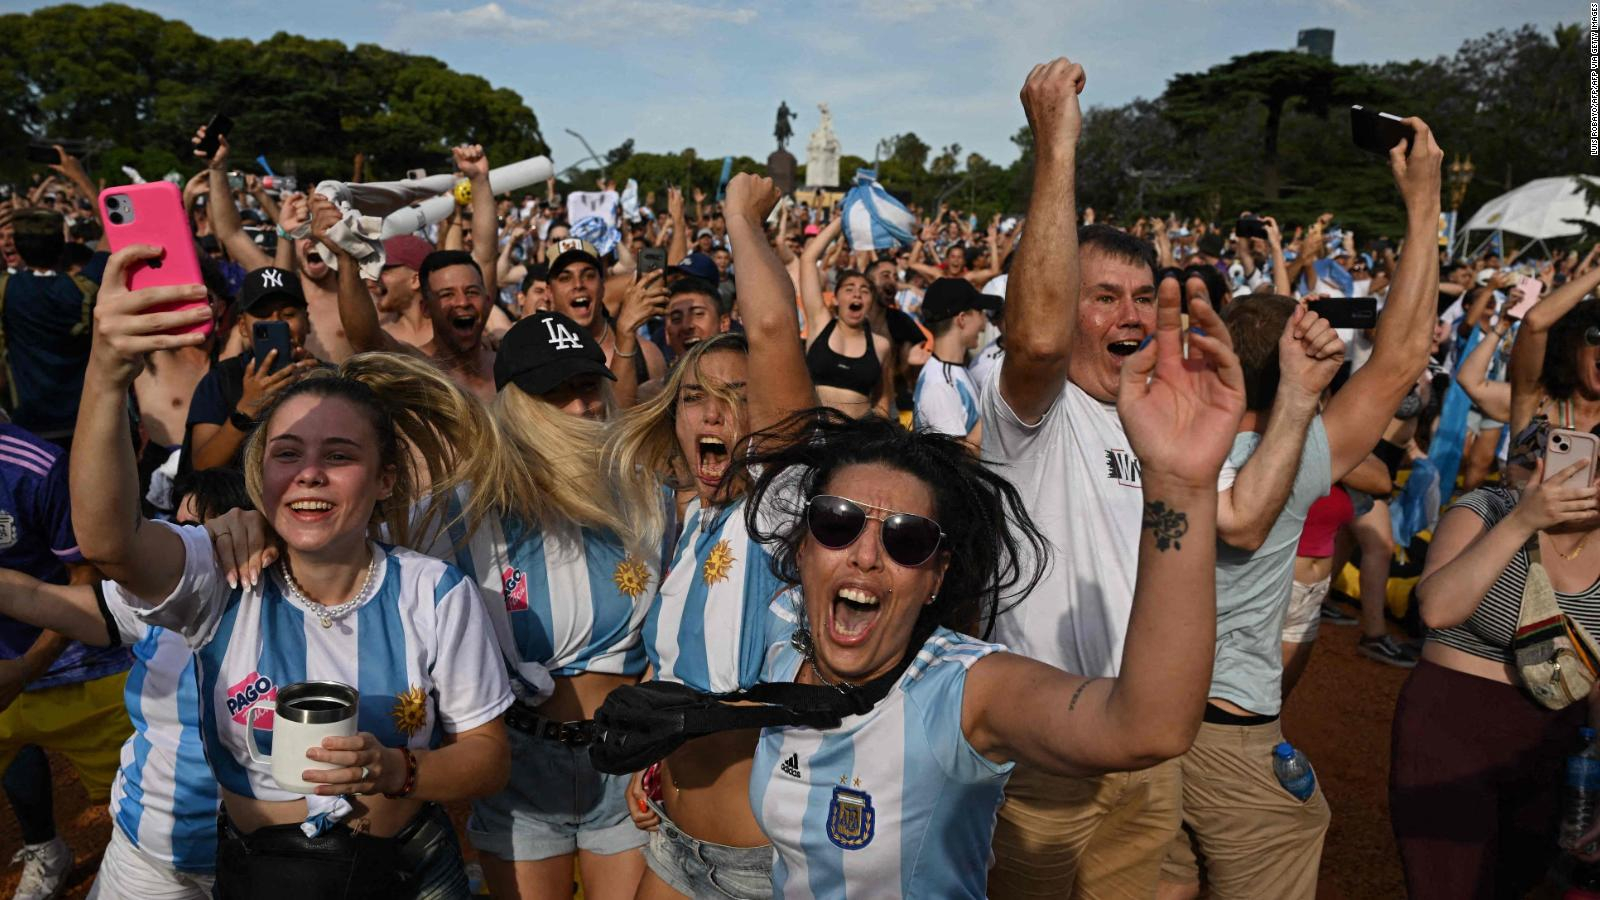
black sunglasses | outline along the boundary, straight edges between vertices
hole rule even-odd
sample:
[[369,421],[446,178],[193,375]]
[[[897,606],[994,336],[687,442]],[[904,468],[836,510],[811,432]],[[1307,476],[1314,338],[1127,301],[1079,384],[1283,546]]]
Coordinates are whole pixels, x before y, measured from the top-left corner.
[[1589,326],[1584,333],[1584,340],[1585,344],[1592,347],[1596,346],[1600,346],[1600,326]]
[[921,566],[934,556],[945,536],[938,522],[922,516],[897,512],[832,495],[816,495],[807,504],[806,520],[811,537],[824,547],[837,550],[850,546],[861,536],[868,518],[881,522],[880,538],[884,551],[897,564],[910,568]]

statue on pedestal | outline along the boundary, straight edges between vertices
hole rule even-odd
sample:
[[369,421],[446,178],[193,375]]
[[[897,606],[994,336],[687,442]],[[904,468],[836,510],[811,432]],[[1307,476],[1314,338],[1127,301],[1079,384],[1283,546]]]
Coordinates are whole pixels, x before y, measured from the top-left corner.
[[798,118],[798,114],[791,112],[785,101],[781,101],[778,109],[774,134],[777,140],[779,150],[785,150],[787,142],[793,137],[793,130],[789,120]]
[[838,140],[833,131],[831,113],[826,102],[818,104],[821,118],[817,129],[812,132],[808,145],[806,183],[812,187],[837,187],[839,183],[839,166],[840,148]]
[[781,102],[777,114],[774,135],[778,143],[777,149],[767,158],[767,173],[781,192],[785,195],[791,194],[795,187],[797,159],[786,149],[786,142],[794,136],[790,121],[798,116],[787,107],[786,102]]

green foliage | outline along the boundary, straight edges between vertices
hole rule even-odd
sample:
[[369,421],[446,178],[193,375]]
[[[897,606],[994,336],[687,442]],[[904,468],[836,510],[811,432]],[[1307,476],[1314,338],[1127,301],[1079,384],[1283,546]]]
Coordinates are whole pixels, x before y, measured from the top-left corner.
[[216,40],[197,34],[185,24],[118,4],[89,7],[64,5],[0,17],[0,75],[0,178],[18,179],[26,170],[20,151],[30,137],[96,139],[114,148],[88,161],[93,173],[120,180],[119,165],[135,165],[148,177],[195,169],[187,138],[218,110],[234,118],[232,161],[243,169],[255,171],[254,158],[264,153],[276,172],[297,174],[304,183],[324,177],[350,177],[356,154],[365,154],[367,178],[399,177],[411,167],[445,170],[452,143],[483,142],[492,162],[502,163],[548,152],[533,113],[515,92],[495,88],[481,77],[454,72],[437,59],[390,51],[369,43],[356,46],[280,33],[260,42],[238,39]]

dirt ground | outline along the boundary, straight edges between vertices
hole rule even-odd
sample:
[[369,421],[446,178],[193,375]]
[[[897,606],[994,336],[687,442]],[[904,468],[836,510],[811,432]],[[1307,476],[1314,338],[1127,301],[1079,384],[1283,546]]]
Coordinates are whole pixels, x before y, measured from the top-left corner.
[[[1285,710],[1284,729],[1287,737],[1310,756],[1334,812],[1322,861],[1319,897],[1325,900],[1379,900],[1405,896],[1389,822],[1386,789],[1391,714],[1406,671],[1371,662],[1356,653],[1357,628],[1324,626],[1310,667]],[[53,758],[58,824],[78,856],[68,897],[84,897],[91,882],[111,826],[104,808],[92,808],[69,765]],[[0,803],[0,865],[5,865],[20,844],[16,824],[4,801]],[[19,876],[17,867],[0,870],[0,897],[9,897]]]

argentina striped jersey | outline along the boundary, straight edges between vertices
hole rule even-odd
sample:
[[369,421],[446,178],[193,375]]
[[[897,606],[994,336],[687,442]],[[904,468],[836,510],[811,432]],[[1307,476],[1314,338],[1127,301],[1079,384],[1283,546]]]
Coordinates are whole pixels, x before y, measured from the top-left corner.
[[[773,896],[785,898],[984,898],[996,815],[1012,764],[996,764],[974,750],[961,727],[962,691],[971,664],[1004,648],[939,628],[931,636],[893,689],[867,714],[849,717],[834,729],[771,728],[763,730],[753,765],[750,800],[759,824],[774,846]],[[765,674],[768,681],[793,681],[804,659],[786,641],[770,650]]]
[[460,548],[461,528],[434,542],[433,555],[452,560],[475,582],[502,652],[509,664],[531,685],[539,682],[536,666],[558,677],[590,672],[633,675],[643,673],[647,659],[640,637],[642,623],[659,582],[655,559],[643,560],[630,556],[615,533],[570,525],[549,531],[515,516],[487,517]]
[[181,634],[140,621],[124,601],[114,582],[102,583],[108,630],[116,640],[131,647],[134,660],[126,681],[125,703],[134,731],[121,748],[121,764],[112,788],[110,810],[114,823],[140,851],[183,872],[208,873],[214,871],[217,840],[218,787],[206,759],[200,731],[200,704],[193,655]]
[[658,679],[682,683],[700,691],[725,692],[747,688],[759,681],[767,646],[786,637],[791,625],[771,612],[771,606],[784,586],[772,572],[768,550],[750,537],[745,519],[746,501],[706,509],[698,497],[691,501],[684,515],[685,526],[660,589],[646,617],[643,636],[653,672]]
[[297,800],[305,796],[285,791],[274,782],[268,764],[251,761],[245,737],[253,707],[270,711],[254,720],[256,745],[270,754],[273,703],[280,688],[302,681],[325,680],[348,684],[360,692],[358,731],[373,733],[385,747],[436,748],[444,734],[469,730],[497,718],[513,701],[507,677],[474,588],[461,571],[441,561],[405,549],[379,550],[376,589],[358,608],[323,629],[317,617],[286,597],[276,568],[255,589],[230,589],[215,561],[205,528],[171,526],[183,537],[186,558],[181,582],[162,603],[149,609],[134,599],[130,604],[144,621],[179,631],[194,650],[201,708],[201,735],[219,785],[237,794],[267,800]]

